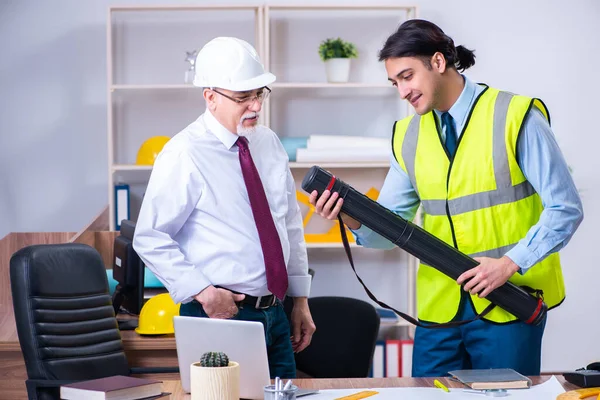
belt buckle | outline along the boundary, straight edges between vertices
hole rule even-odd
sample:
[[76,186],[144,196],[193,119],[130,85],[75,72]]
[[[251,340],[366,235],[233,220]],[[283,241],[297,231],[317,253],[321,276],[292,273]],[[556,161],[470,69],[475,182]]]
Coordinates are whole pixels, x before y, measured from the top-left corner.
[[263,297],[268,297],[266,296],[261,296],[257,297],[257,300],[255,306],[256,309],[266,309],[274,305],[275,303],[275,297],[274,295],[270,295],[268,296],[272,296],[272,300],[269,305],[268,303],[266,306],[261,306],[260,304]]

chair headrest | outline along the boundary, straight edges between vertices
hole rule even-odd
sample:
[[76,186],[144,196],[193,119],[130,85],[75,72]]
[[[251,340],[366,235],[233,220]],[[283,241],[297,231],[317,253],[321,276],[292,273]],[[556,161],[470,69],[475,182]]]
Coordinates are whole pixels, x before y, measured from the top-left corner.
[[105,293],[108,286],[104,263],[97,250],[85,244],[73,243],[42,245],[29,246],[18,251],[11,257],[10,267],[11,279],[11,285],[17,285],[19,290],[25,290],[29,296],[48,296],[69,294],[73,296],[100,293]]

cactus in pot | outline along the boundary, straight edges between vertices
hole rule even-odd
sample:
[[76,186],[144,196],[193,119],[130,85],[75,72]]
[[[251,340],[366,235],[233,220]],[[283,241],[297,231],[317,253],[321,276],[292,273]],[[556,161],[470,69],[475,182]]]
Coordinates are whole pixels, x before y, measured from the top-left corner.
[[225,353],[221,352],[207,352],[202,355],[200,362],[201,367],[224,367],[229,366],[229,358]]
[[200,361],[192,364],[190,373],[191,379],[191,396],[192,400],[212,400],[216,399],[229,400],[239,400],[239,364],[234,361],[230,361],[226,353],[211,351],[205,353],[201,356]]

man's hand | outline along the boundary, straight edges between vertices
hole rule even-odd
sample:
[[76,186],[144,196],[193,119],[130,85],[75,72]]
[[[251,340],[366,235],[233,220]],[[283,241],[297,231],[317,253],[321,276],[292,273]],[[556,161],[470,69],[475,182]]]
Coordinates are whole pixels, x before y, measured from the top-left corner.
[[457,283],[461,284],[468,280],[464,287],[464,291],[468,291],[472,294],[478,294],[478,297],[484,298],[495,289],[502,285],[515,273],[519,270],[519,266],[514,263],[509,257],[505,256],[499,259],[484,257],[473,258],[481,264],[458,276]]
[[[335,220],[340,212],[343,203],[343,199],[339,198],[339,194],[335,191],[332,195],[329,190],[325,190],[322,194],[320,198],[317,199],[318,193],[315,189],[309,197],[309,202],[315,207],[315,211],[321,216],[329,220]],[[341,213],[343,222],[351,229],[356,230],[362,225],[359,222],[343,213]]]
[[314,323],[308,306],[308,302],[306,297],[294,297],[294,305],[291,316],[292,334],[291,341],[292,339],[292,346],[295,353],[297,353],[305,349],[310,343],[316,328]]
[[245,295],[241,294],[235,294],[227,290],[213,287],[212,285],[207,287],[194,297],[202,305],[205,312],[210,318],[221,319],[228,319],[234,317],[240,311],[235,303],[245,299]]

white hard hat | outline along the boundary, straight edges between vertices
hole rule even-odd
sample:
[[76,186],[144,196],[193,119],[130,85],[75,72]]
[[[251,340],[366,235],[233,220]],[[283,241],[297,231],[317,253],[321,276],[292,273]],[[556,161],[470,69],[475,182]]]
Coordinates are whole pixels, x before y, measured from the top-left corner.
[[274,82],[276,78],[273,74],[266,72],[255,49],[250,44],[243,40],[231,37],[217,37],[209,42],[201,49],[196,58],[194,86],[201,87],[211,87],[227,89],[233,91],[247,91],[262,88]]

